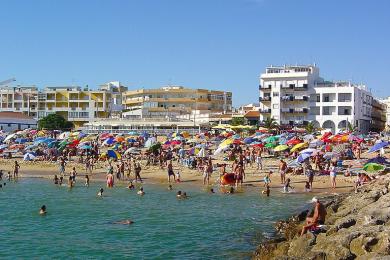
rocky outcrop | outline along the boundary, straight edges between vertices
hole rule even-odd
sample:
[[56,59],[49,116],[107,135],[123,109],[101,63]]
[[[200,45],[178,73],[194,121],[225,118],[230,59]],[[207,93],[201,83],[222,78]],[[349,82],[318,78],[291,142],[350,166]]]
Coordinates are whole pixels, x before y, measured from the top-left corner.
[[324,197],[328,215],[325,223],[326,229],[324,232],[316,235],[309,233],[299,237],[299,233],[304,223],[307,211],[304,212],[285,221],[281,221],[276,224],[276,229],[280,237],[276,239],[262,243],[257,249],[254,254],[253,259],[326,259],[390,259],[390,177],[382,176],[381,178],[364,187],[357,193],[344,194],[336,197]]

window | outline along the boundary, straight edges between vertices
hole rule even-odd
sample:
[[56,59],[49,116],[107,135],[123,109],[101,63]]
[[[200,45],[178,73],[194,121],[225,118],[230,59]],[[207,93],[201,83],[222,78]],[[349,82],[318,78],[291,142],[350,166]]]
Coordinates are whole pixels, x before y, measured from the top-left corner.
[[273,109],[279,109],[279,104],[273,104]]
[[273,92],[273,97],[278,97],[279,96],[279,92]]
[[317,94],[316,97],[316,102],[320,102],[320,94]]

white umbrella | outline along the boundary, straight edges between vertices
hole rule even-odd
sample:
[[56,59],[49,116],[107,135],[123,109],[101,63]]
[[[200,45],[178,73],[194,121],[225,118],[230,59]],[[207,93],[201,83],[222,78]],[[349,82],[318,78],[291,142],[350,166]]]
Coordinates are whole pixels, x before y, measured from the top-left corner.
[[23,158],[24,161],[29,161],[33,160],[36,156],[34,154],[30,153],[26,153]]
[[323,145],[324,143],[323,141],[319,139],[314,139],[316,140],[311,141],[309,145],[309,147],[314,148],[312,147],[317,147]]
[[311,134],[308,134],[306,135],[302,138],[306,141],[310,141],[316,138]]
[[200,158],[206,157],[206,152],[204,148],[203,148],[198,152],[197,157],[202,157]]
[[318,151],[316,149],[312,148],[308,148],[303,150],[298,154],[305,154],[303,153],[307,154],[306,153],[311,155],[313,152]]
[[3,141],[4,142],[8,141],[13,138],[17,137],[16,133],[12,134],[11,134],[6,137]]

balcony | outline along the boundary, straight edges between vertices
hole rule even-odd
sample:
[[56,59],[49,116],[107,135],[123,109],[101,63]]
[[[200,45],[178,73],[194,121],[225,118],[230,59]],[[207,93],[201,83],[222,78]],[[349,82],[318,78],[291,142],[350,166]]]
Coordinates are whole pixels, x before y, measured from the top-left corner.
[[294,111],[294,109],[292,108],[282,108],[281,111],[283,113],[293,113]]
[[259,102],[267,102],[271,101],[271,96],[267,96],[263,97],[259,97]]
[[308,89],[308,84],[302,84],[304,85],[299,85],[295,87],[295,90],[302,91],[304,91]]
[[295,108],[294,111],[296,113],[307,113],[308,112],[308,108]]
[[265,86],[259,85],[259,90],[271,90],[271,85],[263,85]]
[[308,101],[308,96],[294,96],[294,100],[297,101]]
[[294,89],[295,88],[295,84],[288,84],[286,85],[281,85],[281,88],[284,89]]
[[281,99],[283,101],[293,101],[294,100],[294,96],[286,95],[287,96],[282,96]]
[[263,114],[267,114],[271,113],[271,109],[260,109],[259,112]]

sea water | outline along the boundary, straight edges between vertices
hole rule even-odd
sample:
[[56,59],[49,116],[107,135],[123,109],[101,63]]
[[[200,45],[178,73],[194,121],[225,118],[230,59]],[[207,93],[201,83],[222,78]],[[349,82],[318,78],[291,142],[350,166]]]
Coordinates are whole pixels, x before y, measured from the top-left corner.
[[[174,185],[174,191],[168,191],[166,185],[152,184],[143,184],[146,196],[138,196],[135,191],[128,190],[124,186],[111,189],[105,188],[103,199],[95,196],[102,184],[92,183],[90,187],[84,187],[80,179],[73,189],[57,186],[46,180],[38,179],[22,179],[17,182],[7,182],[6,186],[0,190],[0,259],[63,259],[67,258],[80,259],[117,259],[121,258],[140,259],[248,259],[260,241],[274,234],[273,223],[301,210],[309,198],[307,194],[284,194],[272,190],[270,198],[260,195],[260,187],[244,188],[244,192],[230,195],[220,193],[210,194],[202,187],[189,184]],[[180,189],[187,192],[189,199],[179,201],[174,194]],[[124,219],[130,219],[135,222],[131,225],[121,225],[112,223]],[[37,213],[42,205],[46,205],[48,212],[46,216],[41,216]]]

